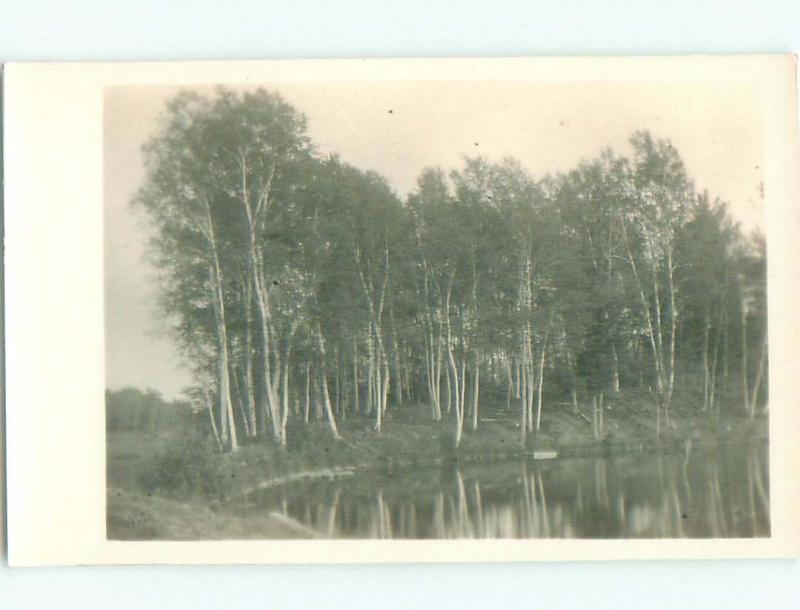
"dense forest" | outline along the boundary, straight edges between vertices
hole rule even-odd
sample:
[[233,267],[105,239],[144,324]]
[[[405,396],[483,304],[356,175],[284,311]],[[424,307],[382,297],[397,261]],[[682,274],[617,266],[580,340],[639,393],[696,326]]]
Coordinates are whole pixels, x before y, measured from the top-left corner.
[[194,385],[186,392],[220,451],[236,451],[240,445],[262,441],[285,446],[310,423],[325,422],[335,440],[341,438],[349,419],[369,419],[376,435],[392,423],[387,413],[424,404],[431,424],[451,431],[456,448],[464,435],[480,434],[481,423],[497,409],[516,414],[522,444],[540,429],[544,412],[567,409],[591,420],[594,427],[620,394],[636,391],[659,431],[690,412],[757,417],[767,404],[766,245],[761,235],[744,236],[722,202],[695,188],[676,148],[644,131],[631,134],[628,154],[606,150],[565,173],[536,177],[513,159],[466,158],[457,169],[425,168],[415,189],[403,200],[379,174],[354,168],[336,156],[318,155],[307,133],[304,116],[270,91],[239,93],[220,89],[213,98],[185,92],[170,100],[159,131],[144,148],[146,181],[133,202],[145,210],[155,229],[150,253],[160,272],[164,314],[176,321],[175,336],[193,372]]
[[173,432],[193,425],[193,419],[197,417],[190,403],[180,400],[168,402],[157,392],[151,389],[144,391],[131,387],[126,387],[115,391],[106,390],[105,400],[106,408],[106,429],[110,432],[129,432],[151,434],[167,431]]

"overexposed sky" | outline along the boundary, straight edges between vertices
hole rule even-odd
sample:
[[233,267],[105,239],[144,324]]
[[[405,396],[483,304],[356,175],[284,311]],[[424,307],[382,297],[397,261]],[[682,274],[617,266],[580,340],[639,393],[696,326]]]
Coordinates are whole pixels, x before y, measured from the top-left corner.
[[[628,152],[627,139],[635,130],[648,129],[658,138],[669,138],[677,148],[697,186],[728,202],[733,215],[747,230],[763,227],[763,204],[758,191],[763,178],[762,155],[763,122],[761,102],[748,85],[592,83],[556,84],[527,82],[343,83],[265,84],[266,90],[277,91],[308,118],[308,130],[320,153],[338,152],[343,160],[362,169],[372,169],[386,176],[400,196],[411,191],[422,168],[436,164],[447,170],[459,166],[465,156],[481,155],[493,160],[514,156],[538,179],[547,173],[566,171],[610,146],[619,152]],[[104,123],[104,164],[107,385],[115,389],[126,385],[155,388],[171,399],[190,381],[157,308],[155,274],[143,258],[149,231],[146,219],[128,203],[144,178],[140,146],[157,131],[159,117],[167,100],[181,89],[161,87],[126,87],[106,90]],[[213,87],[196,87],[197,91],[213,94]]]

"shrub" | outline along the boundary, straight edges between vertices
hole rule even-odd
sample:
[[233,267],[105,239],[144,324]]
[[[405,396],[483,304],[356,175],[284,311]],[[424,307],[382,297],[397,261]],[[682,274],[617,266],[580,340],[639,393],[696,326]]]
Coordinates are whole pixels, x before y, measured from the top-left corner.
[[198,434],[188,433],[177,437],[174,442],[169,444],[163,453],[155,457],[151,466],[142,475],[141,483],[145,491],[184,499],[193,498],[213,498],[222,500],[232,492],[233,478],[229,473],[228,462],[218,451],[211,440]]

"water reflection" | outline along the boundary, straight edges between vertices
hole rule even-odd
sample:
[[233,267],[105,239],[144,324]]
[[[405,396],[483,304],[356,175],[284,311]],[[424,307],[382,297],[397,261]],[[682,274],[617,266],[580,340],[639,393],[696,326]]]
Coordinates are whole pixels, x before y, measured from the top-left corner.
[[249,497],[246,506],[237,507],[239,513],[279,513],[281,518],[325,538],[538,538],[561,537],[594,538],[758,537],[770,535],[767,453],[766,446],[733,446],[707,450],[692,450],[689,444],[683,453],[626,455],[622,457],[561,459],[545,462],[512,462],[406,470],[389,474],[365,473],[348,480],[297,483]]

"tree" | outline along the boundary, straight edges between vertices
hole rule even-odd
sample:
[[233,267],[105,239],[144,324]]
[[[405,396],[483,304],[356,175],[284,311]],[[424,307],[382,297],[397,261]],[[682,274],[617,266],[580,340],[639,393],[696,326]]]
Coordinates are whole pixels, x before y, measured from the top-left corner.
[[[676,232],[687,222],[689,211],[697,198],[678,153],[667,140],[654,140],[647,132],[638,132],[631,138],[634,154],[629,172],[628,193],[629,204],[620,217],[629,262],[638,290],[647,325],[647,332],[653,356],[657,389],[657,418],[663,408],[668,421],[675,381],[677,328],[679,317],[676,278],[678,262],[675,249]],[[665,335],[668,335],[668,347],[664,346]]]
[[[740,397],[749,418],[766,399],[767,358],[765,256],[763,238],[742,236],[722,203],[697,194],[673,145],[643,132],[633,134],[629,158],[608,150],[565,173],[536,180],[516,161],[469,158],[456,170],[424,169],[407,201],[401,201],[382,176],[350,166],[336,156],[315,156],[302,116],[278,96],[261,90],[240,94],[221,89],[211,98],[185,92],[170,101],[160,130],[145,147],[146,181],[136,198],[153,222],[152,256],[161,271],[161,300],[196,379],[191,400],[204,405],[218,447],[234,452],[240,444],[269,438],[286,448],[295,426],[326,425],[333,439],[342,439],[348,417],[365,417],[378,433],[410,396],[425,396],[434,424],[450,417],[456,448],[466,434],[479,434],[487,396],[505,392],[507,409],[518,409],[521,443],[541,430],[550,405],[567,398],[578,415],[584,400],[591,401],[595,436],[603,433],[604,396],[617,396],[629,387],[655,387],[657,430],[669,417],[676,386],[685,402],[697,388],[702,410],[718,409],[722,398]],[[728,383],[730,369],[741,373],[736,384]]]
[[[280,438],[282,421],[274,371],[278,366],[280,338],[274,336],[270,278],[281,266],[271,239],[284,211],[279,203],[295,188],[295,167],[307,160],[310,153],[304,118],[277,96],[261,90],[240,95],[221,89],[213,100],[184,92],[169,103],[161,131],[144,148],[147,179],[136,200],[149,211],[157,230],[154,248],[160,265],[165,271],[165,279],[179,281],[186,290],[187,264],[207,267],[207,283],[202,302],[184,300],[180,308],[169,298],[166,305],[180,316],[185,329],[181,340],[190,352],[197,350],[194,317],[203,317],[207,299],[213,306],[217,347],[217,372],[216,390],[222,441],[234,451],[238,445],[230,376],[238,367],[245,372],[243,421],[252,436],[256,433],[256,394],[260,396],[264,405],[259,426],[263,432],[267,419],[272,421],[273,436]],[[230,337],[231,316],[240,317],[242,367],[229,362],[235,337]],[[259,342],[260,374],[253,374],[253,343]],[[257,316],[255,329],[250,314],[253,302]],[[254,381],[259,379],[261,386],[256,392]],[[181,291],[167,291],[180,298]],[[237,302],[242,312],[233,311]]]

